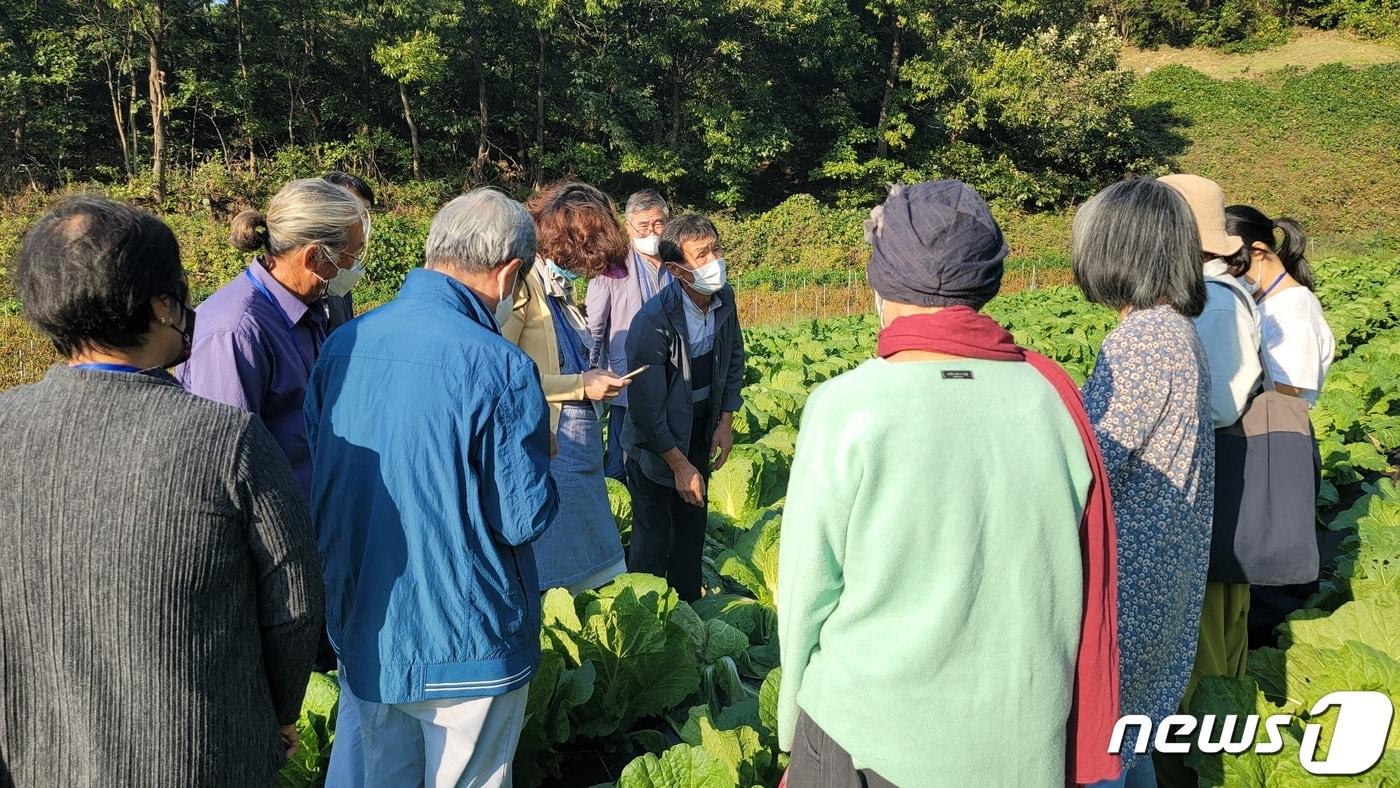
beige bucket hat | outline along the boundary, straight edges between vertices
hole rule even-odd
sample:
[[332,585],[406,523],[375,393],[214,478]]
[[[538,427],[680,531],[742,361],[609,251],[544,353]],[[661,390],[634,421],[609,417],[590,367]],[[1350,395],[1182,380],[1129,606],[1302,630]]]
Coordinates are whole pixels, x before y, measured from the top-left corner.
[[1223,189],[1213,181],[1199,176],[1187,174],[1171,174],[1157,179],[1176,190],[1185,198],[1195,218],[1200,235],[1201,249],[1205,252],[1223,257],[1235,254],[1244,246],[1242,237],[1227,234],[1225,228],[1225,201]]

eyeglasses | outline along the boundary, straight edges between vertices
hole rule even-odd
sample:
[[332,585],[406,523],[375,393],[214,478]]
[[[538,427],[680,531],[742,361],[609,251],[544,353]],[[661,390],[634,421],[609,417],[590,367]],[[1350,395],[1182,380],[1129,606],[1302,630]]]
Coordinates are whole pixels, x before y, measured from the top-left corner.
[[628,224],[639,233],[648,234],[660,234],[664,228],[664,220],[657,219],[650,222],[643,223],[639,223],[629,220]]
[[322,260],[338,269],[347,270],[364,268],[369,255],[369,250],[367,245],[363,245],[357,254],[351,255],[351,264],[348,268],[340,265],[340,261],[346,257],[348,253],[343,252],[338,255],[334,255],[323,247],[321,248]]

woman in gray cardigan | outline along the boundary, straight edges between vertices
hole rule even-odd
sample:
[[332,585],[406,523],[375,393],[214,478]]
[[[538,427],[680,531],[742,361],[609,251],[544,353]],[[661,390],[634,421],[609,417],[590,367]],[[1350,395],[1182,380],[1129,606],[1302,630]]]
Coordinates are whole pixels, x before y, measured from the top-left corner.
[[174,236],[158,218],[101,198],[63,200],[24,239],[15,277],[26,318],[48,336],[67,362],[53,367],[41,382],[0,393],[0,432],[10,457],[0,467],[0,677],[0,785],[268,786],[296,742],[294,729],[322,622],[321,584],[309,520],[284,455],[256,417],[185,393],[165,370],[188,356],[194,318]]

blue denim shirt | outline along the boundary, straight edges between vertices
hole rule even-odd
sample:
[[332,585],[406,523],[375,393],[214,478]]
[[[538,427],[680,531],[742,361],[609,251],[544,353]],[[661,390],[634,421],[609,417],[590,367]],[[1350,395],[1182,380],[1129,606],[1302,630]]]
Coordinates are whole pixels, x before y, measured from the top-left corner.
[[540,618],[536,571],[531,545],[547,528],[557,509],[557,495],[550,474],[549,417],[533,361],[499,334],[490,311],[469,289],[442,273],[420,269],[411,273],[396,300],[340,328],[324,345],[307,389],[305,415],[314,472],[310,501],[325,578],[328,630],[352,691],[363,700],[386,703],[500,695],[526,685],[537,665]]

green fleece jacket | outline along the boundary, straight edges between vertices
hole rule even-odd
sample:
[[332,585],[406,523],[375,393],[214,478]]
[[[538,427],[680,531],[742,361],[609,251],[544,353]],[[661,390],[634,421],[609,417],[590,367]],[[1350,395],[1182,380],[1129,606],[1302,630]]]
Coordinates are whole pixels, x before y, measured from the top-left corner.
[[782,525],[777,599],[783,672],[779,710],[780,744],[791,751],[799,707],[852,756],[857,768],[868,768],[900,786],[1064,786],[1066,738],[1082,609],[1082,563],[1078,529],[1092,476],[1079,435],[1059,396],[1044,377],[1027,363],[973,360],[894,362],[876,359],[819,387],[807,400]]

